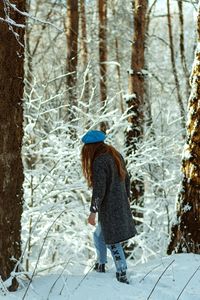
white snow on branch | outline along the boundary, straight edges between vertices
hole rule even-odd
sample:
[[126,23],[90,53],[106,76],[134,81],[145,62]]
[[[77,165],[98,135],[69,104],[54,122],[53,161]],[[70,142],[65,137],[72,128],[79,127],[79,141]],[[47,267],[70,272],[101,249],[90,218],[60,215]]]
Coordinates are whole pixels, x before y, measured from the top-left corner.
[[149,75],[149,74],[148,70],[144,69],[139,70],[137,71],[133,69],[129,68],[128,70],[127,68],[127,73],[130,75],[137,74],[138,75],[145,76]]
[[122,97],[126,100],[124,101],[128,101],[132,99],[136,99],[137,97],[135,93],[131,94],[127,94]]
[[149,74],[148,70],[144,69],[142,69],[141,72],[143,75],[148,75]]
[[131,69],[127,69],[127,73],[131,75],[135,74],[134,73],[134,70],[130,68]]
[[198,52],[200,52],[200,42],[198,42],[196,50]]
[[100,63],[102,64],[111,65],[115,65],[120,67],[120,64],[116,61],[104,61]]
[[185,212],[190,211],[192,207],[187,203],[183,208],[184,213]]
[[15,21],[8,17],[5,19],[4,19],[0,17],[0,22],[5,22],[10,25],[13,26],[21,28],[25,28],[25,25],[21,24],[17,24]]
[[11,7],[12,9],[16,11],[20,14],[24,16],[40,23],[46,24],[51,26],[58,30],[58,31],[63,32],[64,32],[63,30],[59,28],[55,25],[50,22],[42,20],[31,15],[26,12],[24,12],[18,9],[15,4],[13,4],[8,1],[6,1],[7,5]]
[[183,159],[189,160],[191,158],[191,154],[188,148],[188,145],[186,145],[183,151],[182,158]]

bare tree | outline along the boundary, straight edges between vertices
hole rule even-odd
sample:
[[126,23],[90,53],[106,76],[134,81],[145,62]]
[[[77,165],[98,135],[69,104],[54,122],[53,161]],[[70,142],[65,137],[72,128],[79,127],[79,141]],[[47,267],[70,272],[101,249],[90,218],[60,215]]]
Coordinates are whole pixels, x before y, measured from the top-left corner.
[[[200,108],[199,104],[200,100],[200,49],[198,45],[197,47],[193,67],[191,78],[191,88],[192,88],[189,100],[189,105],[187,135],[187,142],[184,149],[184,154],[182,164],[183,179],[181,185],[181,189],[178,196],[177,211],[177,218],[175,224],[172,225],[171,236],[171,240],[167,251],[169,255],[174,251],[178,253],[187,252],[200,253],[200,129]],[[200,1],[199,3],[197,25],[198,39],[197,43],[199,46],[200,40]]]
[[[175,82],[176,91],[177,95],[177,99],[180,111],[181,119],[181,123],[183,128],[185,128],[185,111],[183,102],[181,94],[179,78],[178,79],[178,74],[176,65],[175,56],[174,44],[172,26],[171,18],[170,5],[170,0],[167,0],[167,12],[168,28],[169,38],[170,50],[171,60],[172,70]],[[184,137],[184,134],[183,135]]]
[[85,4],[85,0],[80,0],[80,39],[81,57],[80,63],[81,65],[81,71],[84,72],[84,85],[83,87],[84,91],[82,94],[82,96],[85,101],[88,100],[89,96],[89,77],[87,67],[88,69],[88,55],[87,36],[87,30],[86,19]]
[[[114,40],[115,56],[116,61],[118,64],[116,65],[117,75],[118,82],[119,96],[120,108],[122,113],[124,113],[123,93],[122,88],[121,72],[120,61],[120,54],[119,43],[119,39],[117,35],[115,34]],[[114,19],[114,20],[117,24],[116,6],[116,2],[112,0],[111,2],[112,12]]]
[[[106,82],[107,70],[106,64],[107,58],[107,35],[106,31],[107,27],[107,0],[98,0],[99,21],[99,54],[100,74],[100,99],[103,105],[104,105],[105,101],[107,97],[107,86]],[[100,125],[100,129],[103,131],[106,131],[107,124],[103,121]]]
[[[146,21],[146,17],[148,2],[145,0],[136,0],[132,1],[134,22],[134,34],[132,43],[131,60],[131,67],[129,71],[129,93],[128,97],[127,102],[129,109],[132,114],[128,121],[130,122],[129,128],[126,133],[126,144],[128,147],[128,155],[136,151],[136,146],[137,142],[143,138],[144,114],[144,83],[145,51],[145,43]],[[132,181],[132,190],[134,202],[137,205],[142,206],[142,198],[144,191],[143,179],[140,179]],[[137,213],[137,217],[142,215]]]
[[[144,86],[145,92],[144,96],[145,108],[145,122],[147,127],[150,128],[150,132],[151,136],[155,137],[155,132],[153,126],[152,108],[151,99],[151,95],[149,87],[149,80],[145,80],[144,85],[145,83],[145,88]],[[148,63],[149,53],[149,41],[148,43],[149,37],[149,31],[151,19],[152,12],[155,6],[156,6],[157,0],[154,0],[151,5],[148,9],[146,16],[146,35],[145,42],[146,46],[145,53],[145,57],[148,59],[145,59],[145,69],[148,73],[149,69]]]
[[[25,19],[23,15],[17,12],[16,8],[21,11],[25,11],[25,0],[13,0],[12,4],[8,1],[0,1],[0,34],[1,38],[0,49],[0,130],[1,133],[0,138],[0,219],[0,274],[3,280],[9,278],[11,273],[16,266],[16,261],[20,260],[21,254],[21,217],[23,205],[23,190],[22,186],[24,177],[23,174],[23,168],[21,156],[21,152],[23,132],[23,97],[24,81],[24,43]],[[10,290],[16,290],[18,285],[16,278],[13,278]],[[12,25],[8,21],[13,20]]]
[[68,111],[68,115],[66,116],[69,120],[73,120],[74,116],[71,108],[73,105],[77,105],[77,93],[76,89],[77,81],[77,76],[78,54],[78,29],[79,17],[78,4],[78,0],[67,0],[67,10],[66,27],[67,49],[67,70],[68,74],[67,79],[68,94],[69,100],[67,104],[70,106]]
[[183,7],[183,3],[182,1],[178,1],[179,17],[180,31],[180,35],[179,33],[180,39],[179,44],[181,60],[183,71],[185,77],[186,85],[186,90],[187,100],[189,97],[190,93],[189,72],[187,65],[187,63],[185,53],[185,45],[184,28],[184,20]]
[[144,55],[145,47],[145,26],[146,22],[147,0],[137,0],[132,2],[133,7],[134,27],[134,34],[132,43],[131,58],[131,67],[129,71],[129,94],[127,102],[130,112],[133,112],[133,114],[129,119],[130,124],[130,128],[127,132],[127,136],[126,140],[127,146],[131,146],[129,151],[135,150],[135,144],[143,135],[143,130],[144,116],[143,112],[144,104],[144,71],[145,59]]

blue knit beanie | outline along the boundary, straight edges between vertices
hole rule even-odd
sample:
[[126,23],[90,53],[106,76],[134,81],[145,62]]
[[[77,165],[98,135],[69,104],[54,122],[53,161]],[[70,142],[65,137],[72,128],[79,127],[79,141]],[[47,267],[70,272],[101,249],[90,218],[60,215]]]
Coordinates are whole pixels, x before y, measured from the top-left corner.
[[97,130],[91,130],[87,132],[82,138],[83,139],[81,139],[84,144],[88,144],[92,143],[103,142],[106,138],[106,136],[104,132]]

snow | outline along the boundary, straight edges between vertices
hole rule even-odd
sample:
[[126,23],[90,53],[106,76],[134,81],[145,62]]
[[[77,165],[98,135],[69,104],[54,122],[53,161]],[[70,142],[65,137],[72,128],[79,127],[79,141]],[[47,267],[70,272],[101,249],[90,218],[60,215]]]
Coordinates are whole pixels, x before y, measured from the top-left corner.
[[185,212],[190,211],[192,207],[187,203],[183,208],[184,213]]
[[110,260],[107,273],[97,273],[88,266],[86,267],[82,265],[78,266],[69,272],[61,270],[60,274],[52,274],[35,277],[24,299],[24,296],[27,289],[28,283],[24,281],[24,287],[13,293],[8,293],[7,296],[0,296],[0,300],[52,300],[142,300],[174,300],[178,299],[185,300],[200,300],[200,256],[193,254],[176,254],[171,256],[161,257],[153,260],[145,264],[134,266],[132,262],[128,261],[129,268],[127,273],[130,280],[130,286],[116,281],[115,276],[115,271]]
[[127,94],[123,96],[124,100],[127,101],[134,99],[138,98],[136,97],[138,96],[134,93],[130,94]]

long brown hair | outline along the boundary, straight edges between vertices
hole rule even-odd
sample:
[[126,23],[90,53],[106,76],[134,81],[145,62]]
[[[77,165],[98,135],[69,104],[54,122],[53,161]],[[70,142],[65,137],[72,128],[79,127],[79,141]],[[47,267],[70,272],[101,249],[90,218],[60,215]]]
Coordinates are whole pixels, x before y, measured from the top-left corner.
[[96,157],[103,154],[108,153],[112,155],[115,161],[119,175],[121,180],[124,180],[126,174],[125,169],[123,166],[121,158],[119,153],[113,146],[109,145],[106,144],[102,142],[98,142],[98,143],[85,144],[82,149],[81,153],[81,157],[83,173],[87,181],[89,187],[93,187],[93,182],[92,169],[93,163]]

